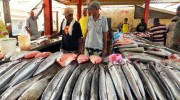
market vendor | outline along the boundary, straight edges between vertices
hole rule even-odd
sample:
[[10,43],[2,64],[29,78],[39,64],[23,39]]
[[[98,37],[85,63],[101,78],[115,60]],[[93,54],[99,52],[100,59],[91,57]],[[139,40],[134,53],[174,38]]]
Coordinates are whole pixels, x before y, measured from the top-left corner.
[[28,32],[31,37],[31,39],[36,39],[40,37],[42,35],[38,32],[38,28],[37,21],[38,17],[41,13],[44,7],[44,6],[43,4],[41,9],[36,16],[34,16],[34,12],[32,11],[28,12],[30,17],[26,20],[26,24],[25,28],[27,32]]
[[88,19],[87,24],[87,29],[85,39],[85,55],[89,55],[88,56],[92,55],[96,54],[94,55],[105,56],[107,53],[107,42],[108,26],[107,19],[103,16],[101,16],[99,12],[100,8],[100,3],[97,1],[92,1],[88,7],[88,8],[90,11],[91,15]]
[[1,19],[0,20],[0,39],[3,38],[5,38],[8,34],[8,30],[7,30],[5,25]]
[[179,18],[179,19],[176,23],[175,29],[174,32],[173,43],[171,48],[175,50],[180,51],[180,6],[178,6],[176,13],[176,14]]
[[64,53],[81,53],[81,43],[82,45],[81,41],[82,33],[80,25],[73,17],[73,9],[68,7],[69,8],[65,8],[63,15],[65,16],[65,18],[62,23],[60,28],[60,32],[51,36],[51,38],[53,37],[62,35],[62,40],[60,50],[61,51]]

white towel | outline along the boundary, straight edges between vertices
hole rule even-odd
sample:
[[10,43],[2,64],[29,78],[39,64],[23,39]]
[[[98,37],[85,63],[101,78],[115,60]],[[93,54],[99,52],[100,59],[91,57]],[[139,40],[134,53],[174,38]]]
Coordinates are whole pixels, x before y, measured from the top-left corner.
[[[70,24],[69,29],[68,28],[69,35],[72,35],[73,26],[76,21],[77,20],[73,19]],[[67,23],[67,20],[65,19],[63,23],[62,31],[63,29],[64,31]]]

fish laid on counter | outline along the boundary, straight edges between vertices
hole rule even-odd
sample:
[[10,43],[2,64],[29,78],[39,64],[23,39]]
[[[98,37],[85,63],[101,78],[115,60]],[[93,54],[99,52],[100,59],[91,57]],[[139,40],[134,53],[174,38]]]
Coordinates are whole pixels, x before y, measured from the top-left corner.
[[22,51],[20,52],[15,53],[11,56],[10,60],[12,61],[21,59],[27,54],[31,52],[32,51]]
[[30,59],[28,58],[34,58],[38,53],[39,55],[40,51],[33,51],[31,52],[30,52],[24,55],[24,58],[28,59],[26,58]]
[[102,58],[96,55],[91,55],[90,57],[90,61],[94,64],[98,64],[102,62]]
[[59,57],[61,57],[62,53],[63,52],[57,52],[52,54],[44,60],[39,66],[38,68],[33,75],[34,76],[44,71],[48,68],[54,63],[55,63],[55,60]]
[[20,95],[21,97],[21,93],[22,94],[32,85],[40,79],[41,75],[37,76],[36,76],[27,80],[24,81],[8,89],[1,95],[0,100],[2,99],[3,100],[16,100]]
[[46,58],[52,54],[51,52],[41,52],[43,53],[39,53],[34,57],[37,58]]
[[4,74],[0,77],[0,91],[4,91],[5,90],[7,85],[12,79],[16,73],[17,72],[23,67],[25,66],[23,65],[25,65],[29,62],[25,61],[20,63],[19,63],[9,70]]
[[13,86],[16,85],[16,84],[21,82],[31,77],[38,67],[39,65],[43,60],[44,59],[35,59],[29,63],[23,67],[23,68],[18,71],[11,81],[10,80],[9,86]]
[[49,83],[49,79],[53,76],[52,75],[48,75],[48,76],[38,81],[31,86],[20,96],[18,100],[35,100],[39,98],[48,84]]
[[87,56],[82,54],[78,56],[77,60],[79,64],[82,63],[89,61],[90,58]]
[[62,67],[64,67],[68,65],[74,60],[76,60],[77,56],[78,55],[71,53],[67,53],[69,54],[63,54],[60,58],[59,56],[56,60],[58,64],[59,63]]

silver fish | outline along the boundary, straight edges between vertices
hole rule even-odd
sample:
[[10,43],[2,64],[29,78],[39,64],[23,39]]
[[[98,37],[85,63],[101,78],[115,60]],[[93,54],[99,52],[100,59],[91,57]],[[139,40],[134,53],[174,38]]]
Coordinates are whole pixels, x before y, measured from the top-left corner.
[[63,76],[66,70],[67,70],[72,66],[68,66],[66,67],[61,69],[53,78],[48,85],[43,93],[41,100],[49,100],[53,92],[56,88],[56,87]]
[[142,100],[142,96],[141,95],[138,87],[136,83],[136,81],[131,71],[126,63],[125,59],[124,61],[123,59],[122,61],[121,65],[122,63],[122,68],[125,75],[132,90],[138,100]]
[[51,96],[50,100],[58,100],[62,94],[63,92],[63,90],[69,78],[77,66],[77,63],[73,63],[75,62],[71,63],[70,65],[67,65],[71,67],[66,71],[61,79],[58,84],[56,88],[53,92]]
[[29,63],[23,67],[23,68],[18,71],[11,81],[10,80],[9,86],[13,86],[22,81],[27,79],[32,76],[33,72],[36,70],[39,65],[43,60],[44,59],[35,59]]
[[102,67],[100,67],[99,81],[99,94],[100,100],[108,100],[106,88],[106,84],[105,75],[104,68]]
[[5,87],[12,78],[18,70],[19,70],[26,64],[28,63],[25,61],[23,62],[22,62],[16,65],[4,74],[0,77],[0,89],[1,91],[3,87],[4,89],[4,85]]
[[118,100],[117,97],[114,85],[110,76],[108,72],[106,72],[106,88],[108,100]]
[[145,94],[145,93],[142,81],[141,80],[138,73],[132,64],[128,63],[127,64],[133,75],[135,79],[137,85],[139,89],[143,99],[144,100],[146,99]]
[[0,66],[0,76],[4,74],[5,72],[14,67],[15,64],[19,63],[19,61],[12,61],[14,62],[9,62],[4,64]]
[[122,70],[120,65],[114,65],[116,68],[120,78],[121,78],[123,87],[123,89],[125,93],[128,98],[128,100],[133,100],[133,97],[131,92],[130,87],[124,74]]
[[74,71],[67,82],[67,83],[64,89],[62,96],[62,100],[70,100],[71,98],[71,97],[73,90],[74,87],[78,78],[82,71],[85,67],[81,64],[81,65],[78,66]]
[[[83,83],[82,81],[81,92],[80,100],[89,100],[90,96],[90,85],[92,78],[94,70],[94,67],[92,68],[91,69],[86,75],[84,78]],[[65,99],[64,98],[64,100],[65,100]]]
[[81,88],[83,81],[84,78],[87,73],[90,69],[90,67],[89,67],[85,69],[80,75],[77,81],[73,90],[72,96],[73,100],[80,100]]
[[[98,91],[100,90],[96,87],[99,87],[98,83],[99,83],[98,79],[99,81],[99,69],[100,68],[96,69],[93,75],[92,81],[91,84],[91,90],[90,88],[91,92],[90,100],[98,100],[99,98]],[[78,100],[78,99],[77,98],[77,100]]]
[[133,63],[137,66],[135,67],[139,73],[141,78],[144,85],[144,87],[149,94],[151,98],[151,99],[156,100],[157,100],[157,98],[153,88],[150,82],[141,68],[141,66],[143,66],[145,65],[141,63],[139,64],[136,62]]
[[[112,79],[115,86],[115,88],[117,92],[118,96],[121,100],[125,100],[123,88],[122,82],[118,73],[115,67],[110,63],[109,64],[109,71]],[[111,65],[112,65],[112,66],[111,67]]]
[[180,93],[180,90],[176,85],[171,79],[173,79],[169,76],[171,75],[167,75],[170,73],[167,73],[164,71],[165,69],[161,71],[160,74],[168,85],[171,90],[173,94],[176,99],[177,100],[180,98],[180,94],[179,96]]
[[5,100],[15,100],[20,96],[21,96],[22,93],[26,91],[29,87],[40,79],[41,75],[37,75],[39,76],[36,76],[27,80],[24,81],[18,84],[13,87],[12,87],[3,93],[0,99]]
[[48,84],[49,80],[52,76],[53,75],[50,75],[36,82],[31,86],[20,96],[18,100],[35,100],[39,98]]
[[61,57],[63,53],[61,52],[57,52],[52,54],[44,60],[39,66],[38,68],[33,75],[34,76],[44,71],[48,68],[55,62],[56,58]]

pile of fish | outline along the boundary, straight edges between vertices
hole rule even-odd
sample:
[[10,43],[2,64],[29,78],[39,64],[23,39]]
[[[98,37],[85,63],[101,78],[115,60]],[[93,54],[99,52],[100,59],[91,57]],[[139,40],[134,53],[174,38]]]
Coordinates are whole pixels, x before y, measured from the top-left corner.
[[[156,100],[180,100],[180,75],[179,70],[169,65],[163,65],[159,63],[153,62],[148,62],[144,63],[137,61],[132,62],[126,59],[121,59],[121,56],[116,54],[109,58],[114,61],[98,63],[100,59],[95,56],[91,56],[90,60],[85,56],[81,55],[78,59],[78,62],[76,59],[67,64],[66,61],[69,62],[68,58],[61,59],[63,53],[57,52],[52,54],[46,58],[41,57],[39,58],[35,58],[18,60],[17,57],[19,56],[14,57],[14,61],[1,63],[0,68],[0,100],[37,100],[35,99],[42,100],[99,100]],[[63,62],[64,67],[62,68],[58,63]],[[86,63],[82,58],[87,58]],[[56,63],[57,58],[59,58],[58,62]],[[82,61],[84,63],[78,63]],[[98,61],[94,60],[97,59]]]

